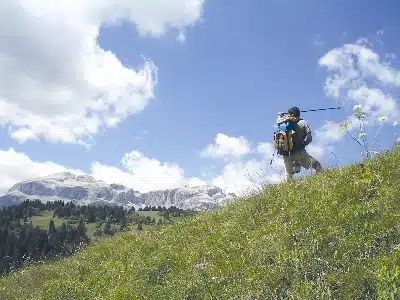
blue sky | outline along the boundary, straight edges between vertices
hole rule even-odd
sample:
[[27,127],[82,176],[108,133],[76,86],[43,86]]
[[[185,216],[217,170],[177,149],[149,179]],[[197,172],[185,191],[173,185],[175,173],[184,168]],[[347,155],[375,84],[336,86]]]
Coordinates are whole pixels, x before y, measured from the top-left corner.
[[[12,183],[27,176],[36,176],[64,167],[68,169],[79,170],[104,180],[112,180],[112,174],[116,174],[115,181],[128,182],[114,168],[120,169],[127,176],[145,176],[143,172],[135,175],[121,161],[125,154],[136,150],[144,158],[160,161],[160,166],[171,162],[184,170],[184,180],[195,178],[224,187],[244,178],[225,174],[236,170],[239,174],[248,165],[263,166],[267,160],[255,152],[240,155],[228,144],[218,156],[206,157],[200,154],[220,134],[236,139],[243,137],[253,150],[263,143],[271,142],[277,113],[295,105],[305,109],[336,106],[339,100],[327,95],[324,88],[327,77],[336,73],[319,64],[319,60],[335,48],[340,49],[345,44],[359,45],[362,38],[367,39],[371,46],[364,41],[361,45],[380,56],[379,66],[370,72],[364,83],[392,95],[396,103],[399,95],[400,79],[395,79],[391,86],[376,77],[380,66],[391,67],[395,78],[400,67],[397,58],[384,63],[386,53],[399,54],[398,31],[399,27],[398,12],[400,8],[398,1],[284,1],[230,1],[204,1],[199,12],[188,13],[181,7],[197,1],[181,0],[172,5],[164,21],[163,10],[153,13],[148,4],[132,6],[131,17],[120,16],[120,22],[106,24],[107,13],[86,7],[80,11],[96,12],[98,18],[83,17],[77,24],[83,28],[89,21],[100,28],[97,44],[105,51],[110,51],[126,70],[143,68],[144,57],[151,60],[157,68],[157,83],[154,88],[154,99],[149,99],[143,110],[126,116],[114,127],[99,127],[93,137],[93,146],[87,148],[75,142],[47,139],[46,134],[37,130],[27,135],[37,138],[14,138],[10,132],[21,125],[3,112],[0,118],[5,124],[0,130],[0,149],[5,152],[12,148],[16,152],[29,158],[29,163],[20,165],[4,164],[6,182]],[[365,103],[365,99],[352,100],[340,111],[303,114],[313,131],[317,149],[310,149],[327,167],[335,162],[329,150],[334,152],[345,165],[360,158],[359,147],[346,137],[329,140],[329,132],[319,139],[316,133],[328,121],[339,122],[351,116],[353,104]],[[393,143],[395,113],[389,120],[379,141],[387,148]],[[45,32],[42,39],[35,42],[40,56],[64,49],[47,41]],[[49,62],[49,69],[64,74],[63,68],[69,67],[68,55],[57,52],[58,60]],[[31,73],[27,61],[36,57],[20,54],[19,76],[44,72],[35,70]],[[0,53],[14,54],[10,49],[19,45],[15,39],[6,39],[0,46]],[[31,18],[30,10],[35,10],[33,6],[17,13],[20,18]],[[77,43],[68,43],[68,52],[81,54]],[[2,95],[10,103],[22,103],[9,92]],[[103,166],[102,173],[93,171],[92,162],[97,162]],[[148,24],[140,18],[141,9],[151,18]],[[49,161],[55,166],[42,171],[41,165]],[[53,97],[39,98],[48,103],[59,103]],[[179,30],[186,36],[183,42],[176,40]],[[154,188],[163,187],[163,177],[154,183]],[[24,171],[33,163],[35,171],[24,175]],[[50,82],[37,84],[41,87],[51,87],[56,83]],[[4,64],[1,68],[3,72],[10,72],[10,64]],[[153,177],[166,175],[158,167]],[[73,42],[83,39],[83,35],[70,37]],[[26,101],[33,104],[37,99],[28,95]],[[377,130],[377,126],[368,129],[368,136]],[[71,84],[70,89],[80,90],[80,85]],[[157,22],[166,26],[158,33]],[[45,13],[55,15],[60,12],[56,9]],[[66,41],[71,28],[66,25]],[[214,145],[215,152],[225,145]],[[370,108],[371,115],[380,109]],[[183,182],[173,181],[172,187]],[[105,72],[103,79],[113,74]],[[111,4],[103,9],[113,10]],[[44,17],[43,24],[52,19]],[[146,176],[152,176],[152,172],[145,172]],[[349,88],[342,87],[341,90],[347,92]],[[70,101],[67,97],[59,101]],[[64,28],[61,19],[59,27]],[[71,8],[70,14],[77,13]],[[54,69],[51,63],[58,64]]]

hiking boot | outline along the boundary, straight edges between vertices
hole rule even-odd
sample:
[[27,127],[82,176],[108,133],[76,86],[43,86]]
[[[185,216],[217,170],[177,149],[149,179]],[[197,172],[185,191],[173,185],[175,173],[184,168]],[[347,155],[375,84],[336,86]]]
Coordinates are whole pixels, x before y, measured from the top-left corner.
[[323,169],[321,164],[317,161],[315,160],[312,164],[312,168],[314,168],[317,174],[318,173]]

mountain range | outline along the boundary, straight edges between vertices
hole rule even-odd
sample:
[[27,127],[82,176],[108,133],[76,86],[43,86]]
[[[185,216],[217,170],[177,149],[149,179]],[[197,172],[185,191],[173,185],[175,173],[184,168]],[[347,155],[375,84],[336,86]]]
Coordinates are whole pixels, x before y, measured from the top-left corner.
[[86,205],[121,205],[127,207],[133,206],[136,208],[147,206],[174,206],[181,209],[198,211],[205,210],[212,210],[226,205],[229,201],[233,201],[237,199],[236,195],[231,193],[225,194],[221,188],[210,185],[159,190],[142,193],[119,184],[108,184],[103,181],[99,180],[87,175],[78,175],[68,172],[62,172],[43,177],[23,181],[12,186],[4,196],[0,197],[0,207],[19,203],[27,199],[38,199],[44,202],[50,201],[61,200],[67,202],[71,201],[77,204]]

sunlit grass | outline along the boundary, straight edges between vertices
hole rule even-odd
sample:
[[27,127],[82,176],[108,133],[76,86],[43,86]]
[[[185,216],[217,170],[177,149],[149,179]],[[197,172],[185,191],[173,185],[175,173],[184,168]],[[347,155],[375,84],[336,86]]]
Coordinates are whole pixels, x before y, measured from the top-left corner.
[[[61,226],[63,222],[65,222],[66,221],[62,218],[56,217],[58,216],[53,217],[54,211],[45,211],[40,214],[41,215],[36,215],[28,218],[28,223],[32,221],[33,226],[38,226],[42,229],[48,230],[50,220],[53,219],[54,221],[55,226],[57,227]],[[23,220],[21,218],[21,224]]]
[[30,266],[0,280],[0,299],[400,299],[400,191],[399,187],[400,169],[400,151],[396,150],[368,161],[361,165],[354,165],[335,170],[327,170],[320,174],[285,184],[271,186],[255,196],[241,200],[215,212],[205,212],[173,224],[140,232],[135,230],[103,239],[71,258]]

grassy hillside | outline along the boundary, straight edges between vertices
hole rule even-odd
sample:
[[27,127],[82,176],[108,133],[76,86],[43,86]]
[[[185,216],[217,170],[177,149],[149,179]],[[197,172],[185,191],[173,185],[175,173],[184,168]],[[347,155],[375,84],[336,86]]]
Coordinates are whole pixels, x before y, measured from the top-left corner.
[[0,299],[399,299],[400,291],[400,167],[400,151],[396,150],[361,165],[354,165],[338,170],[329,170],[319,175],[286,184],[268,187],[262,194],[238,202],[218,211],[203,213],[157,230],[124,233],[101,241],[74,257],[54,262],[31,266],[0,280]]

